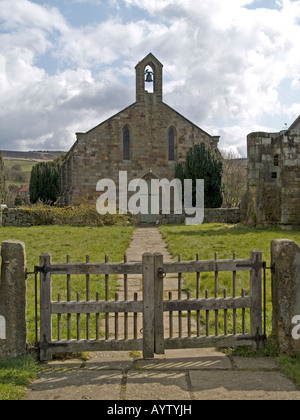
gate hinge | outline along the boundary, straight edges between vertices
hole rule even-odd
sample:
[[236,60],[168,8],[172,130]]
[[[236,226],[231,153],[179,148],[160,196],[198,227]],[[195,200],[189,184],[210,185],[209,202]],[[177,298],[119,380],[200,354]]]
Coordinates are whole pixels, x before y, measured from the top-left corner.
[[271,271],[274,275],[275,273],[276,263],[274,263],[269,267],[268,268],[266,262],[264,262],[263,265],[263,269],[267,270],[266,269],[272,270]]
[[265,334],[260,334],[259,329],[258,327],[255,336],[245,337],[240,337],[236,340],[241,341],[245,340],[252,341],[256,342],[257,346],[257,350],[259,350],[259,343],[261,342],[265,342],[267,338]]
[[35,266],[33,272],[29,272],[27,268],[25,270],[25,280],[27,280],[29,275],[31,275],[35,274],[35,275],[39,273],[45,273],[45,267]]

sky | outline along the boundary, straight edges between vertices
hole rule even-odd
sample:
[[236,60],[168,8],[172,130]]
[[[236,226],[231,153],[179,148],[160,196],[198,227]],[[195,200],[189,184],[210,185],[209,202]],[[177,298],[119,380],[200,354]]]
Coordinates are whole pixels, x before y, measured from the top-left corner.
[[0,150],[28,151],[33,150],[69,150],[76,139],[75,133],[88,131],[116,113],[135,102],[135,65],[151,52],[164,64],[164,92],[163,101],[210,134],[221,136],[219,147],[227,150],[231,149],[245,157],[247,152],[247,134],[257,131],[276,132],[288,128],[300,114],[300,1],[291,0],[59,0],[0,0]]

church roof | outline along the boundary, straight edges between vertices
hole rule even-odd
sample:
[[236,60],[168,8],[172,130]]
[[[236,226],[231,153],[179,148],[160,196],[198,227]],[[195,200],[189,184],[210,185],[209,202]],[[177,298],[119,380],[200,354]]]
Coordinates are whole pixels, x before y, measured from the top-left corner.
[[289,128],[289,130],[300,130],[300,114],[299,116],[293,123]]

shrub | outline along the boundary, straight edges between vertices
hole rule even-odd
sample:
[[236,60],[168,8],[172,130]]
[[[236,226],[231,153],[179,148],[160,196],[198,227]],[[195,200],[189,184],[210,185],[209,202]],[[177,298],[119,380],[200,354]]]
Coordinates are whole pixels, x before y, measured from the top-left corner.
[[31,207],[23,207],[23,209],[30,213],[35,221],[35,225],[63,225],[86,226],[124,226],[132,224],[132,220],[127,216],[118,214],[114,215],[109,214],[105,215],[100,215],[97,211],[95,204],[85,204],[75,207],[57,207],[41,204],[43,203],[39,202]]

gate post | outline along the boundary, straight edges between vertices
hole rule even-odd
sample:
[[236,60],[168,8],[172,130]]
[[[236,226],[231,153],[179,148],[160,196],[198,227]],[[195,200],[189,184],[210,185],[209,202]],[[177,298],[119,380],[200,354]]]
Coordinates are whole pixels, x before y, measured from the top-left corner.
[[155,319],[154,311],[155,313],[154,306],[154,259],[152,253],[144,253],[142,259],[142,266],[143,288],[143,305],[144,303],[143,312],[143,355],[144,359],[154,359],[154,317]]
[[[250,313],[251,325],[251,335],[254,337],[258,337],[262,335],[262,252],[258,250],[253,250],[251,253],[251,260],[253,267],[250,273],[250,290],[251,300],[252,300]],[[252,343],[259,348],[261,345],[261,340],[256,343]]]
[[158,271],[160,268],[163,269],[163,255],[160,253],[154,253],[154,271],[155,293],[154,307],[155,317],[155,353],[161,355],[165,354],[164,343],[164,325],[163,318],[164,314],[163,307],[163,271],[160,276]]
[[26,318],[26,285],[25,276],[26,256],[24,242],[9,240],[2,242],[1,249],[1,255],[2,259],[1,270],[0,295],[0,359],[7,356],[14,357],[23,356],[26,352],[27,331]]
[[46,268],[51,266],[51,256],[48,254],[42,254],[39,261],[40,267],[44,267],[44,272],[41,272],[40,279],[40,345],[39,343],[40,351],[40,361],[48,361],[52,359],[52,354],[50,350],[48,345],[52,340],[52,331],[51,308],[51,273],[47,272]]

